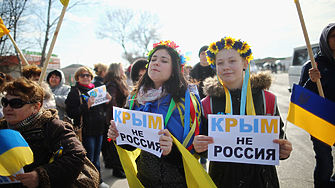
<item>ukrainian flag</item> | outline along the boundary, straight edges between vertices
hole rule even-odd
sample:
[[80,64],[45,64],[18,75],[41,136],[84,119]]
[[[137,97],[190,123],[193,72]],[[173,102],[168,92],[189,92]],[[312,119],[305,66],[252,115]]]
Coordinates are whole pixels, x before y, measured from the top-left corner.
[[25,166],[25,165],[29,164],[33,162],[33,153],[28,144],[18,131],[13,130],[9,129],[2,129],[4,130],[0,130],[0,175],[3,176],[9,176],[15,173]]
[[10,32],[6,27],[4,24],[3,20],[2,20],[0,16],[0,38],[4,35],[9,33]]
[[60,1],[63,5],[64,6],[68,6],[69,0],[60,0]]
[[291,96],[291,99],[288,112],[287,120],[293,124],[305,130],[314,137],[322,141],[331,146],[335,143],[335,107],[335,103],[316,94],[298,85],[294,84]]
[[190,61],[192,56],[192,52],[186,52],[185,54],[186,62],[189,62]]

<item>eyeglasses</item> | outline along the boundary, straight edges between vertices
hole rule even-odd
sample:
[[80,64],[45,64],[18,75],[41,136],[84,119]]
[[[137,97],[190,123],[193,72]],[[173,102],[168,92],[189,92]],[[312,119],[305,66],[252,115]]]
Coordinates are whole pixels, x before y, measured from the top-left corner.
[[83,78],[84,77],[91,77],[91,75],[89,74],[79,74],[79,76]]
[[7,98],[2,98],[1,101],[1,103],[4,108],[7,107],[8,103],[9,104],[11,108],[17,109],[22,108],[25,104],[29,104],[34,103],[36,102],[28,101],[24,101],[21,99],[16,98],[8,100]]

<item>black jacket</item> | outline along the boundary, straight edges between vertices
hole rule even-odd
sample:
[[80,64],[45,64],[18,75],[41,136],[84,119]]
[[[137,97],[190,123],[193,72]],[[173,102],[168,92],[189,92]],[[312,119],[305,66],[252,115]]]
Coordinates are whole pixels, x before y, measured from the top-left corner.
[[104,124],[104,109],[103,104],[88,108],[87,102],[83,99],[83,103],[81,105],[80,102],[80,97],[79,93],[77,89],[79,89],[80,93],[89,96],[87,92],[92,89],[80,85],[77,81],[76,85],[71,87],[71,90],[65,102],[66,104],[66,112],[69,117],[74,119],[74,126],[80,126],[80,120],[82,115],[83,119],[83,133],[82,131],[83,136],[94,136],[101,135],[103,134]]
[[[322,32],[319,43],[320,47],[320,52],[316,55],[315,56],[315,62],[316,60],[318,70],[320,71],[321,77],[320,81],[321,81],[323,91],[326,99],[328,99],[331,101],[335,102],[335,58],[331,52],[331,49],[329,48],[327,40],[330,30],[335,29],[335,23],[333,23],[328,25]],[[303,65],[303,66],[299,83],[302,86],[319,95],[316,83],[312,82],[309,77],[309,73],[308,75],[309,70],[312,66],[310,60]]]
[[202,100],[205,96],[203,92],[203,82],[206,78],[215,76],[216,72],[216,70],[210,67],[212,66],[208,65],[210,66],[204,66],[200,65],[200,62],[193,67],[190,73],[191,80],[192,79],[194,79],[198,82],[200,82],[198,86],[199,95]]

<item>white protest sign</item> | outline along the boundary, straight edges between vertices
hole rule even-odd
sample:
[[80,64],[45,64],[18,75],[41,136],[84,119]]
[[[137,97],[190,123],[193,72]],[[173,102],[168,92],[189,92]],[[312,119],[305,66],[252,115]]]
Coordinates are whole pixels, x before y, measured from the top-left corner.
[[158,132],[164,128],[163,118],[163,114],[159,114],[137,111],[120,108],[113,106],[113,115],[119,134],[116,140],[117,145],[122,145],[127,144],[136,147],[153,154],[159,157],[161,157],[163,151],[160,148],[159,139],[161,135],[158,135]]
[[208,146],[208,159],[212,161],[244,163],[270,165],[279,165],[279,144],[273,143],[273,140],[279,138],[280,122],[280,118],[277,116],[252,116],[230,115],[218,115],[210,114],[208,117],[208,135],[214,138],[214,143]]
[[24,172],[23,168],[22,168],[17,172],[15,173],[10,176],[0,176],[0,184],[9,184],[16,183],[20,183],[20,181],[19,181],[17,176],[20,174],[23,174]]
[[98,87],[91,89],[93,90],[88,91],[89,96],[91,96],[95,97],[95,102],[91,107],[104,103],[105,103],[109,101],[106,97],[107,91],[106,92],[106,87],[107,86],[103,85]]

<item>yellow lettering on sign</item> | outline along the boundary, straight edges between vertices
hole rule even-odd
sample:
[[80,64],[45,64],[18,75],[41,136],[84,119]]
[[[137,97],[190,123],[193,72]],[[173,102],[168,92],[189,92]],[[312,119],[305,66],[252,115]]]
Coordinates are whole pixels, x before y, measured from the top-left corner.
[[278,131],[278,120],[276,119],[271,119],[270,126],[268,120],[269,119],[261,119],[261,133],[265,133],[265,128],[267,131],[267,133],[272,133],[272,129],[274,129],[273,133],[277,133]]
[[153,116],[149,115],[148,114],[149,125],[148,127],[150,128],[157,129],[157,125],[158,125],[158,129],[160,130],[162,129],[162,125],[161,121],[162,123],[161,117],[156,117],[156,122]]
[[124,112],[123,110],[122,115],[123,124],[126,124],[126,120],[130,120],[130,116],[131,117],[129,113],[128,112]]
[[12,175],[7,177],[11,180],[9,181],[16,182],[14,181],[19,181],[19,179],[15,176]]
[[225,122],[226,127],[225,128],[225,132],[230,132],[230,128],[233,127],[237,126],[237,120],[233,118],[226,118],[226,124]]

